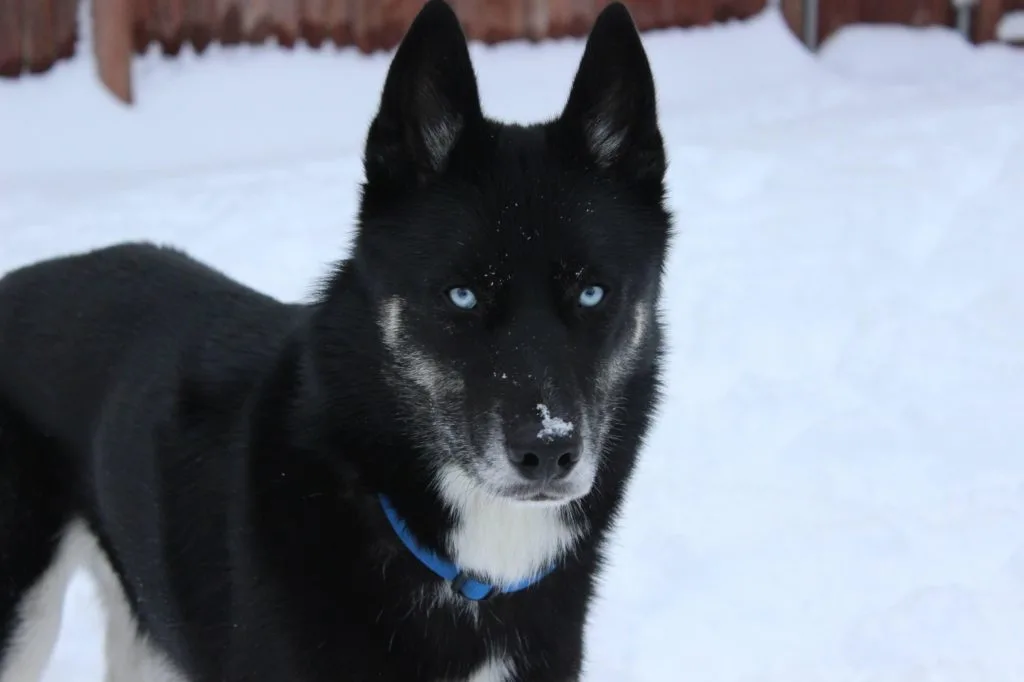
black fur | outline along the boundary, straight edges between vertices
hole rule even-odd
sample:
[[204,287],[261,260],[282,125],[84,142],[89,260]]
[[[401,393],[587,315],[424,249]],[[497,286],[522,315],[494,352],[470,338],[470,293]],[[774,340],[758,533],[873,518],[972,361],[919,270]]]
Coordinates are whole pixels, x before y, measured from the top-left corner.
[[[507,653],[521,682],[568,682],[580,678],[585,623],[606,534],[618,509],[657,398],[661,335],[656,316],[625,382],[607,408],[616,411],[593,491],[575,503],[590,529],[552,574],[528,590],[482,602],[475,618],[455,604],[422,605],[422,588],[440,581],[401,546],[377,504],[377,493],[388,493],[419,539],[441,552],[453,518],[435,493],[431,462],[440,455],[422,440],[420,411],[394,379],[379,323],[381,302],[396,296],[405,303],[405,329],[430,355],[467,378],[464,411],[492,399],[504,405],[530,404],[543,380],[568,405],[593,394],[593,377],[630,335],[631,310],[641,302],[656,310],[671,221],[663,205],[665,159],[656,119],[654,86],[639,38],[624,6],[606,8],[595,26],[564,113],[554,121],[527,127],[502,124],[483,117],[466,45],[455,16],[443,2],[432,0],[423,8],[395,57],[367,141],[359,227],[351,259],[339,264],[311,305],[285,305],[251,290],[169,248],[128,243],[33,265],[0,279],[0,558],[0,670],[19,601],[51,560],[59,531],[73,518],[85,521],[119,575],[142,632],[193,682],[457,681],[467,679],[496,647]],[[455,310],[444,296],[448,287],[469,284],[482,295],[478,311]],[[598,282],[610,292],[598,308],[583,312],[573,302],[587,282]],[[500,382],[494,376],[497,365],[525,380]]]

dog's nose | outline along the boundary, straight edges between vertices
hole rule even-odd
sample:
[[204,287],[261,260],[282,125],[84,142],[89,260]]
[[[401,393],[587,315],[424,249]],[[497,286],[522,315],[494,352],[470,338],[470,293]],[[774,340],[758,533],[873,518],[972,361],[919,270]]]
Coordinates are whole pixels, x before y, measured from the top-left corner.
[[566,433],[550,434],[541,423],[533,423],[519,428],[508,437],[508,455],[511,462],[525,479],[536,481],[557,480],[565,477],[573,470],[580,458],[580,444],[574,430]]

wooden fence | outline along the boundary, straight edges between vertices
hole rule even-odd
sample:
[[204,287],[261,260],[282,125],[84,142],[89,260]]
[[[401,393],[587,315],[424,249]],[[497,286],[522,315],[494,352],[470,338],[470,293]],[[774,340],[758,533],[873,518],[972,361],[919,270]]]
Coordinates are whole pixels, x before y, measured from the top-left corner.
[[[813,29],[820,43],[845,25],[858,23],[890,23],[914,26],[936,25],[953,27],[958,25],[957,10],[952,0],[819,0],[815,3],[817,7],[817,21]],[[967,36],[972,42],[981,43],[996,40],[996,28],[1002,16],[1011,11],[1024,10],[1024,0],[977,0],[967,9],[966,24],[969,28]],[[782,5],[791,26],[798,35],[804,35],[804,22],[805,0],[782,0]]]
[[[92,40],[101,80],[119,99],[131,102],[131,55],[157,43],[167,54],[175,54],[187,43],[202,52],[209,44],[260,43],[272,37],[286,47],[302,41],[316,47],[328,42],[338,45],[354,45],[364,52],[393,48],[424,0],[92,0]],[[75,52],[79,0],[0,0],[0,76],[43,72]],[[609,0],[450,0],[471,38],[491,43],[514,39],[541,39],[585,35],[596,14]],[[880,23],[955,25],[957,17],[950,0],[781,0],[783,10],[792,29],[802,37],[809,30],[822,41],[837,29],[849,23]],[[641,30],[696,25],[748,17],[763,10],[768,0],[626,0]],[[980,0],[970,11],[970,38],[978,43],[994,39],[999,18],[1007,11],[1024,8],[1024,0]]]
[[48,70],[56,61],[73,56],[77,39],[77,18],[78,0],[0,0],[0,76],[16,76],[23,72],[38,73]]

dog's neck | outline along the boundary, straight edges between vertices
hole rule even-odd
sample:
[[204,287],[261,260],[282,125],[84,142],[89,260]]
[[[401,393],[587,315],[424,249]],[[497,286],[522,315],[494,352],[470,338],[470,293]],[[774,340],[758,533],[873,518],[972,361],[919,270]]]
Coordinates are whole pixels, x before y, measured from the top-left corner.
[[455,464],[450,464],[431,474],[426,474],[413,491],[408,488],[413,475],[402,475],[403,487],[375,491],[384,495],[405,528],[409,539],[448,562],[455,570],[502,591],[512,591],[526,583],[530,583],[558,568],[590,530],[585,517],[573,503],[558,506],[525,503],[498,497],[484,490]]
[[545,506],[519,502],[497,497],[483,490],[454,464],[442,469],[436,477],[439,500],[451,514],[452,522],[444,540],[444,550],[461,569],[501,587],[508,587],[537,576],[558,565],[588,531],[582,514],[575,514],[573,505]]
[[543,571],[513,584],[499,585],[479,580],[469,573],[424,545],[414,536],[389,499],[386,495],[379,495],[380,504],[395,533],[409,552],[449,586],[450,590],[471,601],[482,601],[499,594],[507,594],[517,592],[533,586],[557,568],[554,564],[550,565]]

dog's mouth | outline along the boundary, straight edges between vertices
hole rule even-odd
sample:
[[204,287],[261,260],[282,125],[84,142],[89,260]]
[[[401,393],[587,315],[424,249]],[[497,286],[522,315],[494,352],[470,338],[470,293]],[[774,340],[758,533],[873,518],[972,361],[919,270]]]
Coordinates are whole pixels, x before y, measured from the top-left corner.
[[481,479],[480,484],[495,496],[514,502],[533,505],[552,506],[561,506],[574,501],[586,495],[590,491],[590,486],[583,486],[565,481],[534,482],[526,481],[497,485]]

